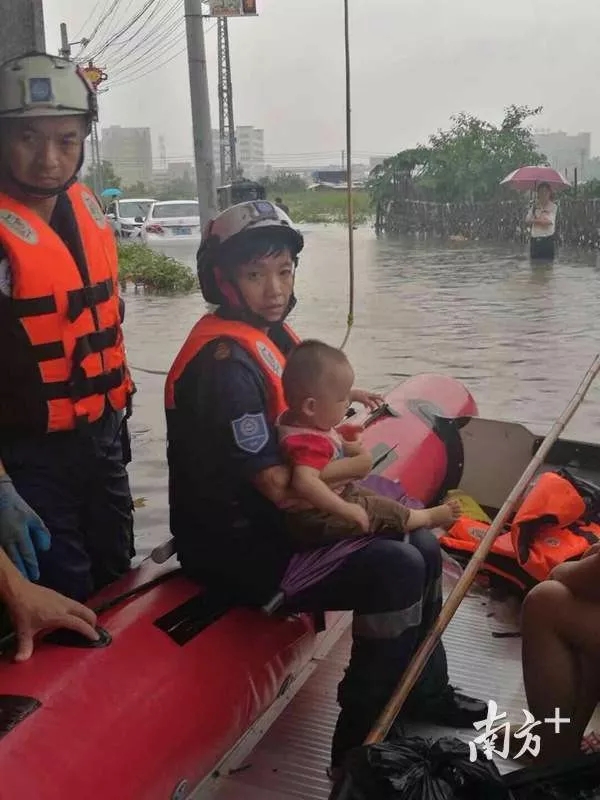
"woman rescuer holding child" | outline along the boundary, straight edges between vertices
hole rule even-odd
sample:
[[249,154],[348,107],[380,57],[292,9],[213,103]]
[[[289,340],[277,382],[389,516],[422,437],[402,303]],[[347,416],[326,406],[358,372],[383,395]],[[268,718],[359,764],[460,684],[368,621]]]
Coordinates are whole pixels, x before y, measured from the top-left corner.
[[[293,540],[299,544],[319,546],[340,538],[370,533],[375,534],[385,533],[395,536],[420,528],[449,527],[461,515],[460,504],[455,500],[430,509],[409,509],[393,499],[382,496],[352,481],[367,477],[372,468],[372,457],[360,442],[360,428],[349,425],[340,426],[351,401],[355,373],[343,351],[316,340],[306,340],[294,349],[288,359],[282,377],[284,393],[288,408],[277,421],[280,445],[292,469],[291,485],[298,499],[286,499],[279,505],[286,513],[286,527]],[[321,472],[334,461],[339,483],[330,486],[321,478]]]
[[[348,503],[350,480],[358,480],[370,470],[370,459],[357,444],[346,444],[346,453],[359,452],[328,464],[320,476],[333,490],[330,496],[313,481],[304,510],[285,510],[288,500],[299,501],[305,469],[292,472],[279,441],[276,423],[287,407],[282,384],[283,371],[299,340],[285,321],[295,305],[294,281],[303,239],[286,213],[272,203],[264,200],[238,204],[223,211],[206,226],[198,256],[198,273],[204,299],[218,308],[197,320],[171,368],[165,388],[169,474],[170,522],[182,568],[191,577],[242,605],[262,606],[277,592],[299,546],[285,530],[296,514],[325,514],[329,531],[333,515],[313,509],[341,510],[342,541],[331,544],[314,530],[317,545],[309,551],[318,567],[309,584],[286,597],[285,612],[353,611],[351,660],[337,691],[341,709],[332,743],[332,768],[340,767],[347,751],[362,742],[441,609],[441,551],[435,536],[425,528],[413,531],[405,542],[399,532],[414,524],[431,525],[440,521],[426,515],[416,519],[394,504],[396,536],[363,535],[375,500],[369,499],[370,508]],[[456,727],[469,727],[486,716],[487,704],[461,694],[449,685],[445,651],[440,641],[405,706],[402,715]],[[346,366],[344,387],[334,386],[335,413],[321,416],[321,404],[310,389],[303,400],[290,395],[296,414],[280,421],[329,431],[342,417],[350,398],[371,407],[382,400],[371,393],[350,388],[352,377]],[[400,495],[398,485],[388,482],[391,497]],[[296,351],[300,360],[312,351],[308,346]],[[352,532],[344,541],[343,526]]]

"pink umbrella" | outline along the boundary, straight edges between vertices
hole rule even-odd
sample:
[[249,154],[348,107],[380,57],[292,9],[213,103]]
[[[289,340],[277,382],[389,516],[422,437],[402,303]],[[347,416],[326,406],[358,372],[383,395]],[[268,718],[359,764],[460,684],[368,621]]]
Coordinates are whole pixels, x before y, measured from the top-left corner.
[[542,166],[525,166],[519,168],[512,172],[505,178],[501,181],[501,185],[505,185],[518,190],[535,190],[540,183],[547,183],[553,191],[569,188],[571,185],[558,171],[550,167]]

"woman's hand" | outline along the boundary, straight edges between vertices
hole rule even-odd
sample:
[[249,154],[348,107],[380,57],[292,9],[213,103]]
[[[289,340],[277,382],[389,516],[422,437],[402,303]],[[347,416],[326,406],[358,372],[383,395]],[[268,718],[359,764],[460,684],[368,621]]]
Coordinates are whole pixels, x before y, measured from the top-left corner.
[[352,389],[350,396],[351,402],[357,402],[361,404],[371,411],[375,410],[385,402],[384,397],[380,394],[360,389]]

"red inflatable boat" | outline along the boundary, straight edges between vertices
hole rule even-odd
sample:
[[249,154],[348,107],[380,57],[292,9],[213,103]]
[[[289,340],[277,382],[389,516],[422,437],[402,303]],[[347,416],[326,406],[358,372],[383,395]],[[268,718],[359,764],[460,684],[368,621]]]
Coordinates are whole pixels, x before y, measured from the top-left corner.
[[[84,800],[182,800],[206,776],[310,660],[319,640],[309,616],[280,619],[247,609],[227,609],[178,574],[118,602],[98,619],[107,636],[103,647],[84,647],[59,633],[40,643],[32,660],[17,666],[6,657],[0,664],[0,800],[64,800],[69,797]],[[467,417],[478,413],[472,397],[460,383],[444,376],[424,375],[408,380],[386,396],[387,407],[371,416],[364,438],[379,462],[376,473],[401,482],[409,494],[427,503],[457,482],[461,465],[460,439],[455,425],[446,418]],[[93,607],[173,570],[147,562],[93,600]],[[327,618],[328,626],[340,618],[332,613]]]

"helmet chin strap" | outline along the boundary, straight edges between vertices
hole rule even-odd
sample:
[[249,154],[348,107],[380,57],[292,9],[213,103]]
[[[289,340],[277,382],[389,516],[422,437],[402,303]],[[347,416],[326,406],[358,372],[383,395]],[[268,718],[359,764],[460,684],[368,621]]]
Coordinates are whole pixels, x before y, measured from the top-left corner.
[[[221,278],[220,284],[221,294],[229,301],[221,305],[221,308],[227,318],[238,320],[257,328],[270,328],[282,324],[296,305],[297,300],[293,291],[285,311],[280,320],[275,322],[268,320],[251,310],[243,296],[239,288],[234,281]],[[236,302],[231,302],[233,298],[227,296],[234,293]],[[227,289],[222,285],[225,281],[227,285]]]

